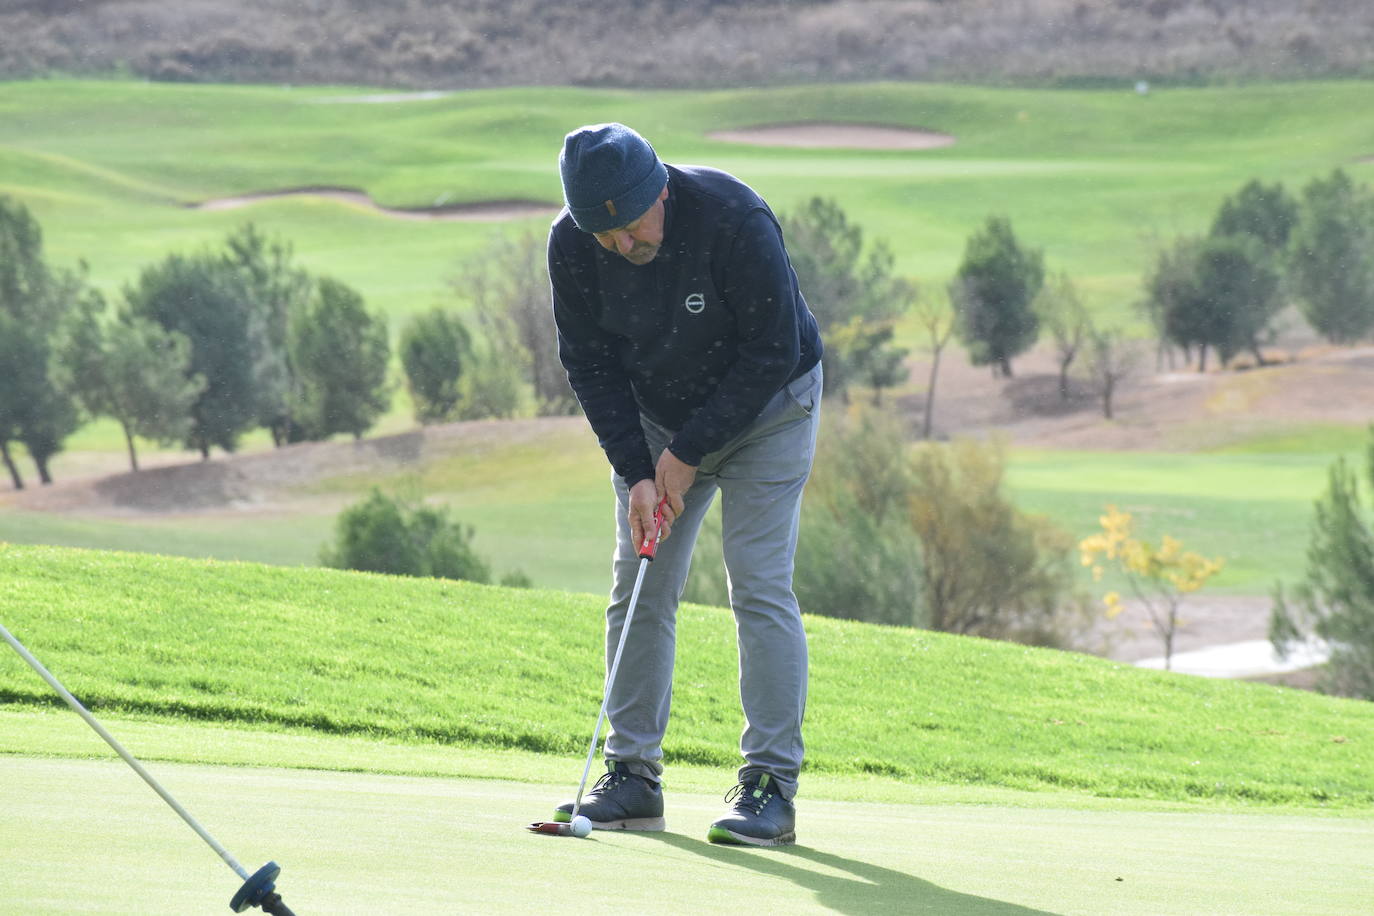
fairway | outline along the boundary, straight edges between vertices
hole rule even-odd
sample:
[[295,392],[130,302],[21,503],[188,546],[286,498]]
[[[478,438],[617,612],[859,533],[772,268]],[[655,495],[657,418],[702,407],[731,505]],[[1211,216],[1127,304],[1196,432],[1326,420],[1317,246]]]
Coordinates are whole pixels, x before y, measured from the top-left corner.
[[[1367,109],[1374,83],[1355,81],[1164,89],[1144,99],[1122,90],[1016,90],[915,83],[872,83],[685,92],[547,88],[476,90],[388,105],[356,104],[359,88],[237,86],[47,80],[0,84],[0,192],[17,195],[43,223],[49,256],[62,265],[88,260],[93,281],[111,294],[157,258],[218,240],[246,220],[292,241],[304,267],[348,282],[395,322],[453,296],[446,286],[456,264],[500,233],[545,232],[548,216],[524,218],[502,227],[488,223],[400,220],[361,206],[317,197],[290,197],[226,211],[188,209],[190,203],[231,195],[307,186],[356,187],[387,207],[521,200],[559,206],[556,154],[562,135],[579,124],[619,120],[641,129],[669,162],[711,164],[750,182],[781,212],[791,212],[812,195],[834,197],[869,236],[891,243],[898,272],[939,289],[954,271],[966,238],[991,212],[1009,216],[1025,243],[1045,249],[1048,266],[1073,273],[1091,307],[1113,314],[1126,312],[1152,253],[1151,239],[1204,228],[1221,199],[1252,177],[1298,185],[1339,165],[1365,181],[1372,166],[1360,158],[1374,151],[1374,127],[1349,113]],[[943,130],[955,144],[930,150],[800,149],[732,144],[710,139],[715,131],[810,120]]]
[[[798,846],[770,851],[707,845],[704,829],[723,807],[714,795],[669,790],[669,831],[662,834],[595,833],[588,841],[535,836],[521,829],[571,792],[574,785],[158,763],[150,769],[250,872],[270,858],[284,867],[277,889],[297,914],[502,913],[560,908],[655,913],[752,912],[920,913],[983,916],[1034,914],[1324,914],[1367,912],[1374,899],[1374,820],[1353,817],[941,804],[883,804],[801,799]],[[3,757],[0,762],[7,816],[0,820],[0,910],[18,913],[116,913],[187,914],[222,912],[240,880],[120,761]],[[569,759],[568,783],[578,767]]]

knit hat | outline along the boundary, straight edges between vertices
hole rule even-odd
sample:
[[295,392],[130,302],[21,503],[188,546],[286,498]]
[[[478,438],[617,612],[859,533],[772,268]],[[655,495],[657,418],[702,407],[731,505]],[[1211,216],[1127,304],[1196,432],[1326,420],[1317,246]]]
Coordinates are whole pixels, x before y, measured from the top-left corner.
[[634,130],[619,123],[585,126],[566,135],[560,158],[560,168],[565,200],[575,223],[581,230],[594,233],[621,227],[637,219],[651,207],[667,182],[667,171],[650,144]]

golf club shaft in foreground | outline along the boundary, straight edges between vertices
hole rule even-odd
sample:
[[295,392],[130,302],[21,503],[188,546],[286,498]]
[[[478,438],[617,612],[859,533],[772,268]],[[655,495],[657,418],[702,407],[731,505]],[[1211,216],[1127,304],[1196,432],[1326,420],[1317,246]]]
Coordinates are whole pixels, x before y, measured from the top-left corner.
[[662,527],[662,512],[668,501],[665,496],[656,509],[654,515],[654,529],[651,534],[647,534],[639,549],[640,565],[622,626],[616,651],[607,675],[603,699],[570,819],[577,817],[595,753],[602,725],[605,719],[611,691],[613,687],[621,658],[648,565],[654,559]]
[[[276,869],[266,881],[265,897],[274,897],[271,880],[279,870],[272,862],[253,876],[218,842],[199,823],[101,724],[4,626],[0,623],[0,635],[36,673],[40,675],[60,696],[228,865],[247,884],[264,882],[264,873],[271,869]],[[292,916],[277,897],[277,906],[274,910],[263,909],[284,916]]]

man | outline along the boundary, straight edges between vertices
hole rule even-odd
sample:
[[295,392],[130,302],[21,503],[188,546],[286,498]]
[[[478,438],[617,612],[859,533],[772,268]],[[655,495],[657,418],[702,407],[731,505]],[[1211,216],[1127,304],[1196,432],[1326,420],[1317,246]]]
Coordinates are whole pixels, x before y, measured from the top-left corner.
[[[662,741],[668,720],[674,658],[675,616],[699,526],[717,490],[721,491],[724,556],[738,632],[741,700],[746,719],[738,784],[727,796],[733,808],[707,832],[711,841],[770,846],[795,842],[794,794],[804,753],[801,732],[807,685],[807,645],[791,583],[801,497],[814,452],[821,390],[821,341],[790,264],[777,221],[765,202],[749,187],[726,173],[704,167],[665,167],[645,138],[619,123],[584,127],[567,135],[559,161],[566,205],[550,229],[548,256],[560,356],[569,380],[613,468],[619,532],[607,622],[607,656],[617,645],[639,563],[637,550],[662,503],[664,538],[645,578],[608,708],[607,771],[580,808],[598,829],[663,830]],[[554,817],[567,821],[573,805],[565,804]]]

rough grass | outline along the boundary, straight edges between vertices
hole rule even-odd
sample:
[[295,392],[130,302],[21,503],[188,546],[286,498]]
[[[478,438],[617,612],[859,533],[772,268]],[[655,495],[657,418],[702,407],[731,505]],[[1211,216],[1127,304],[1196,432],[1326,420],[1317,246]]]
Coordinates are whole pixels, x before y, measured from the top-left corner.
[[[587,726],[600,701],[601,599],[553,591],[513,591],[470,584],[162,558],[139,555],[0,545],[0,619],[92,709],[246,725],[262,730],[301,728],[398,740],[576,755],[587,741]],[[809,768],[818,773],[863,774],[920,782],[1058,790],[1117,797],[1356,807],[1374,804],[1374,775],[1367,763],[1374,736],[1374,705],[1277,688],[1144,671],[1085,656],[924,632],[809,618],[813,673],[808,715]],[[667,761],[731,767],[740,727],[732,623],[725,611],[689,606],[680,615],[674,718],[665,747]],[[16,704],[53,704],[57,699],[16,657],[0,664],[0,700]]]

